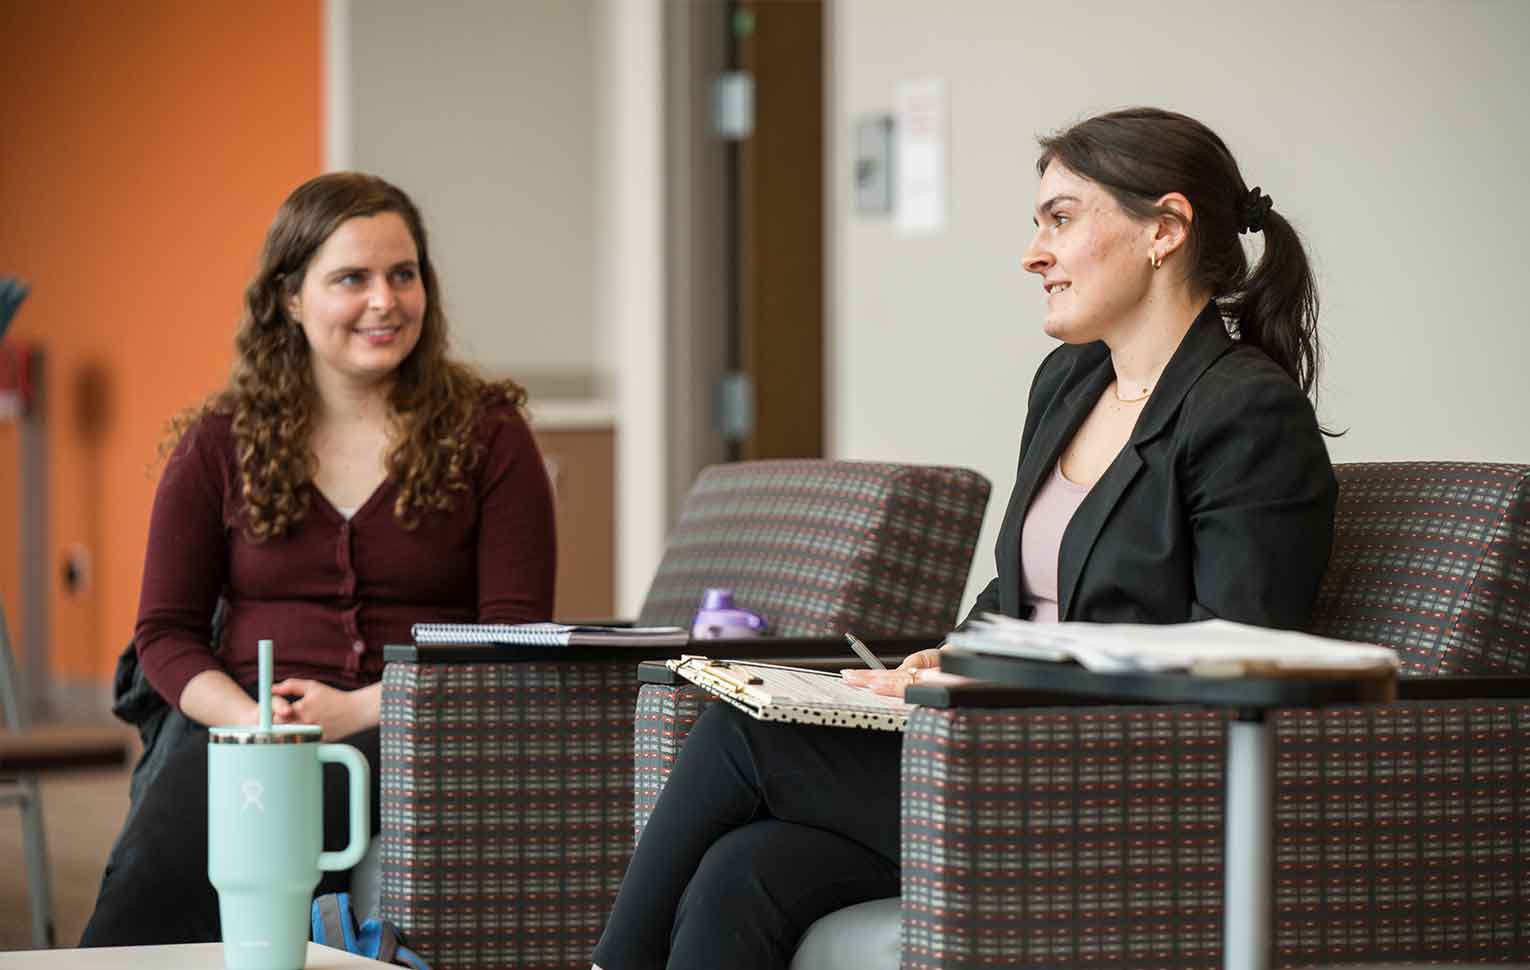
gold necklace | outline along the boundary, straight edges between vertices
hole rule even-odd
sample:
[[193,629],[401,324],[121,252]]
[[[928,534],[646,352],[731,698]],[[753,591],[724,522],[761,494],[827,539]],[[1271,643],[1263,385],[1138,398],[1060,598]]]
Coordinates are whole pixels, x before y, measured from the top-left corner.
[[1114,395],[1118,403],[1127,404],[1134,404],[1143,402],[1150,396],[1152,388],[1145,388],[1141,396],[1133,398],[1121,398],[1119,391],[1119,385],[1115,385],[1115,391]]

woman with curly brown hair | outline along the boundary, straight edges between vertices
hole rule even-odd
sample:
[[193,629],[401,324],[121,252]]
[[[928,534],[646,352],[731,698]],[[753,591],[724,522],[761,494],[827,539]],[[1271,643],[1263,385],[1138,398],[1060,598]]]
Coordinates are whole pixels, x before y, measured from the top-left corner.
[[[219,938],[218,900],[206,874],[206,726],[256,723],[257,640],[276,641],[275,720],[320,725],[325,738],[354,744],[377,766],[383,644],[407,641],[414,621],[515,623],[548,619],[553,601],[555,554],[552,502],[542,459],[520,412],[526,393],[512,381],[488,382],[447,356],[447,324],[420,214],[404,192],[375,176],[338,172],[307,181],[286,199],[267,234],[259,270],[248,288],[228,387],[173,423],[151,521],[135,644],[144,674],[161,697],[191,722],[136,805],[110,861],[82,946],[212,941]],[[344,782],[326,778],[326,837],[339,847],[346,839]],[[212,648],[214,607],[226,606],[218,648]],[[319,890],[339,888],[329,875]],[[373,830],[377,827],[374,769]]]

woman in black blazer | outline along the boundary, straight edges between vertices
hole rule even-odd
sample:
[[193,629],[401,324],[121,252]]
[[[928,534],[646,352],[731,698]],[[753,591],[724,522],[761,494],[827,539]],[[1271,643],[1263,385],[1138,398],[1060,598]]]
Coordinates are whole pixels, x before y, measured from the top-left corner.
[[[1276,627],[1305,626],[1329,555],[1337,487],[1308,394],[1317,372],[1316,297],[1300,239],[1258,188],[1248,189],[1225,143],[1201,123],[1169,111],[1135,109],[1094,117],[1042,142],[1035,234],[1023,257],[1024,268],[1040,277],[1047,296],[1046,332],[1064,342],[1042,362],[1032,385],[1017,477],[996,549],[997,577],[978,597],[974,610],[1103,622],[1171,623],[1214,617]],[[606,970],[667,967],[786,967],[802,933],[820,916],[849,904],[898,894],[898,735],[763,723],[718,703],[695,724],[637,848],[594,959]],[[938,649],[910,656],[897,671],[847,671],[846,677],[883,693],[898,694],[939,661]],[[1251,269],[1239,240],[1245,232],[1264,233],[1264,253]]]
[[[1161,623],[1220,618],[1273,627],[1295,628],[1306,625],[1330,549],[1336,483],[1310,403],[1294,381],[1261,350],[1230,339],[1214,303],[1207,303],[1180,341],[1122,447],[1067,523],[1058,552],[1060,620]],[[1108,345],[1098,342],[1082,346],[1064,344],[1045,359],[1033,383],[1016,482],[996,546],[997,576],[979,596],[973,610],[1025,616],[1019,560],[1022,520],[1039,485],[1115,377]]]
[[[1043,361],[1032,383],[1017,475],[996,547],[997,576],[979,595],[972,610],[1028,618],[1038,597],[1021,564],[1033,502],[1055,474],[1088,490],[1066,523],[1042,522],[1057,547],[1040,550],[1057,563],[1050,601],[1059,620],[1171,623],[1216,617],[1270,627],[1305,627],[1330,553],[1337,485],[1308,394],[1318,372],[1317,299],[1305,253],[1295,231],[1257,187],[1247,191],[1230,153],[1217,135],[1190,118],[1148,108],[1101,115],[1042,142],[1035,234],[1022,260],[1047,291],[1046,332],[1065,341]],[[937,649],[909,656],[895,672],[846,671],[846,679],[894,696],[940,663]],[[1250,269],[1239,236],[1263,233],[1264,257]]]

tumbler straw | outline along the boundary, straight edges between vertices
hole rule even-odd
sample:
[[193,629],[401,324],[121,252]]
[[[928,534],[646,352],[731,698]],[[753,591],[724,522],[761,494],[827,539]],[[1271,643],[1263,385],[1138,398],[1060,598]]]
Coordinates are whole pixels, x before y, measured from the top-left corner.
[[258,640],[258,686],[259,726],[262,731],[270,731],[272,727],[272,705],[273,663],[274,645],[271,639]]

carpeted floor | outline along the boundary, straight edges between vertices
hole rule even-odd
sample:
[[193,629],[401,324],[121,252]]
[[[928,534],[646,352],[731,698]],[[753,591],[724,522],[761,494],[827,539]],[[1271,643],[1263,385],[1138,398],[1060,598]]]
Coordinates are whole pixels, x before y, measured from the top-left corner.
[[[125,769],[52,775],[43,780],[43,800],[56,933],[59,946],[75,946],[92,910],[106,856],[127,812],[129,771]],[[0,950],[32,949],[30,907],[19,809],[14,806],[0,806]]]

